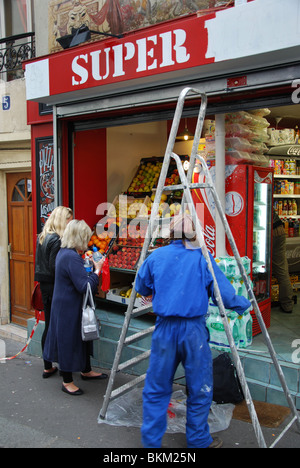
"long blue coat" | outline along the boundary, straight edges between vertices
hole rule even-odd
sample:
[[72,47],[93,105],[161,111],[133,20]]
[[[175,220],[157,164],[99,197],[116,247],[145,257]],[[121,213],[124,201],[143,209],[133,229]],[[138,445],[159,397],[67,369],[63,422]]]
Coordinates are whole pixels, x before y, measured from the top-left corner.
[[81,327],[82,307],[84,295],[89,281],[92,291],[95,292],[99,281],[98,276],[94,273],[88,275],[84,267],[83,259],[75,250],[64,248],[59,251],[56,260],[56,272],[54,290],[51,311],[51,317],[50,324],[44,349],[44,359],[51,362],[57,362],[61,371],[70,372],[79,372],[85,369],[87,346],[82,340],[81,335]]

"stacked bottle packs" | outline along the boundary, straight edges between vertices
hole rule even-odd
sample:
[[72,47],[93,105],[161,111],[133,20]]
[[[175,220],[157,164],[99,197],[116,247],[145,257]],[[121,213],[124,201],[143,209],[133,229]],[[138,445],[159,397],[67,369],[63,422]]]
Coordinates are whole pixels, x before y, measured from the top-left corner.
[[[230,310],[226,310],[227,319],[232,333],[236,348],[241,349],[248,347],[252,344],[252,338],[253,334],[252,329],[253,320],[249,308],[241,317],[234,311]],[[210,301],[209,304],[206,324],[210,334],[210,344],[212,348],[222,351],[230,351],[230,347],[224,326],[223,320],[220,314],[219,308]],[[217,264],[231,283],[237,294],[248,298],[246,286],[242,278],[236,261],[234,257],[219,257],[215,259]],[[248,276],[250,275],[250,260],[247,256],[242,258],[242,263]]]

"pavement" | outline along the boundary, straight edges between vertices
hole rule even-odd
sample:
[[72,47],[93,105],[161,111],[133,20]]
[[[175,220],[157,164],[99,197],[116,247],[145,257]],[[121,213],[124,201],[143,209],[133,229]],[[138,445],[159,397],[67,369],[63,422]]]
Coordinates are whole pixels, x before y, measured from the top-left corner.
[[[84,390],[84,394],[76,397],[67,395],[61,391],[62,380],[58,373],[50,378],[42,380],[43,364],[41,358],[28,355],[25,351],[16,358],[12,360],[0,363],[0,448],[97,448],[102,450],[103,458],[107,452],[111,456],[120,456],[120,448],[122,453],[139,453],[142,448],[140,433],[140,427],[123,427],[110,425],[105,422],[98,424],[98,417],[102,404],[108,380],[86,382],[81,380],[79,374],[74,374],[74,382]],[[224,443],[223,448],[259,448],[252,424],[231,419],[228,429],[213,435],[221,438]],[[192,452],[186,448],[185,433],[166,433],[163,439],[162,451],[169,449],[173,452],[184,454]],[[276,448],[300,448],[300,434],[295,424],[290,429],[277,444]],[[270,446],[289,421],[285,421],[279,428],[262,428],[267,445]],[[23,345],[14,340],[5,338],[6,356],[13,356],[21,350]],[[116,387],[133,378],[129,375],[117,374]],[[100,369],[100,371],[109,373],[109,369]],[[158,462],[162,461],[161,457]]]

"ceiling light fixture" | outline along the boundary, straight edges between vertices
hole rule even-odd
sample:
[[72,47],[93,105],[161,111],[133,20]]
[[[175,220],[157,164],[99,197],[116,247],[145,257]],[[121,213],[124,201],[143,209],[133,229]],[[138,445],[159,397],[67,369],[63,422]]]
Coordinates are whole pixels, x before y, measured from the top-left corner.
[[187,123],[187,119],[185,119],[185,127],[183,131],[184,132],[179,133],[176,138],[176,141],[185,141],[192,140],[194,139],[194,135],[188,130]]

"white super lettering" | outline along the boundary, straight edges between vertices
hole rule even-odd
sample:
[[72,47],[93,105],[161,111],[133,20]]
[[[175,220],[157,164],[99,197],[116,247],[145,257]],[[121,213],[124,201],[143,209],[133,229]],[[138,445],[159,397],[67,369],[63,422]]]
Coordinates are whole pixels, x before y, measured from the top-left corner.
[[157,36],[152,36],[150,37],[141,39],[136,41],[138,48],[138,66],[136,70],[138,72],[140,72],[157,68],[157,59],[153,60],[151,65],[147,66],[147,58],[149,57],[154,58],[154,50],[152,47],[148,52],[147,49],[147,43],[148,41],[152,41],[155,46],[157,43]]
[[105,50],[104,48],[105,58],[105,67],[106,71],[105,75],[101,76],[101,50],[95,51],[90,53],[90,54],[92,58],[92,76],[94,80],[98,81],[106,79],[109,75],[110,72],[109,67],[109,54],[111,49],[110,48],[106,48]]
[[90,54],[92,58],[92,75],[93,77],[96,81],[101,80],[102,80],[102,78],[100,74],[100,58],[101,50],[99,50],[97,51],[91,52]]
[[136,41],[138,48],[138,66],[136,70],[137,72],[141,72],[146,70],[147,69],[146,50],[146,38],[144,38]]
[[123,67],[124,60],[123,59],[123,45],[121,44],[113,47],[114,53],[114,72],[113,77],[115,77],[125,75],[125,73]]
[[186,31],[182,29],[176,29],[176,30],[138,39],[132,42],[119,43],[111,47],[95,50],[87,54],[76,56],[72,62],[72,86],[84,85],[90,78],[97,82],[120,77],[125,76],[131,79],[136,74],[153,70],[160,68],[169,67],[189,61],[190,57],[185,44],[187,36]]
[[126,51],[125,59],[126,61],[130,60],[134,57],[135,51],[135,47],[133,43],[129,42],[130,43],[125,43]]
[[104,49],[106,60],[106,73],[103,77],[103,81],[104,80],[108,77],[110,73],[109,64],[109,53],[111,49],[110,48],[106,48]]
[[[158,68],[157,67],[157,59],[154,59],[151,65],[148,66],[149,71],[150,70]],[[156,35],[148,38],[148,41],[152,41],[154,45],[157,45],[157,37]],[[148,54],[147,55],[152,58],[154,58],[154,50],[152,47],[148,52]]]
[[186,32],[181,29],[177,29],[179,30],[174,30],[175,37],[176,39],[174,47],[174,50],[176,54],[176,62],[179,63],[183,63],[187,62],[190,58],[190,54],[187,53],[187,49],[183,46],[186,40]]
[[175,63],[172,58],[172,32],[169,32],[160,34],[162,41],[162,61],[160,65],[160,67],[164,67],[172,65]]
[[77,85],[84,84],[88,79],[88,71],[82,66],[78,63],[78,60],[82,59],[83,60],[87,63],[88,63],[88,58],[87,54],[83,55],[82,55],[75,57],[72,63],[72,71],[81,78],[81,81],[77,81],[75,77],[73,75],[72,78],[72,85]]

